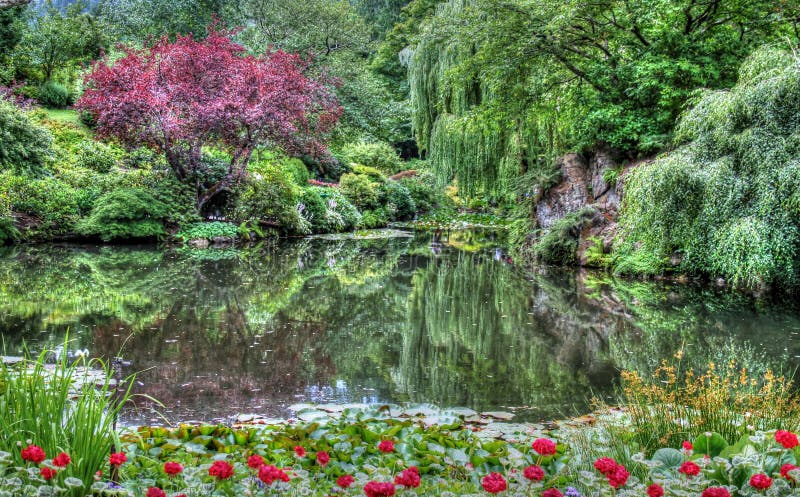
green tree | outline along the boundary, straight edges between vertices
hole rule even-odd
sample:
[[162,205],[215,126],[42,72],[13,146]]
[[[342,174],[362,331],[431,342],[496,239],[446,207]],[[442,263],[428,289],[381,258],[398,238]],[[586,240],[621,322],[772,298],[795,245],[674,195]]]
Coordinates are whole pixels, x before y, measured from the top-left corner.
[[10,103],[0,100],[0,171],[12,171],[18,174],[29,173],[40,173],[47,162],[52,156],[52,136],[46,129],[34,123],[27,114]]
[[49,81],[58,70],[69,68],[80,63],[86,63],[99,57],[108,42],[104,33],[104,26],[97,17],[87,11],[86,2],[79,1],[70,5],[63,11],[58,9],[48,0],[42,13],[34,15],[18,47],[19,55],[30,64],[37,69],[42,81]]
[[217,0],[101,0],[97,8],[98,13],[111,28],[123,39],[141,43],[152,37],[160,37],[164,35],[189,34],[200,36],[206,34],[206,28],[217,16],[226,20],[233,17],[234,3]]

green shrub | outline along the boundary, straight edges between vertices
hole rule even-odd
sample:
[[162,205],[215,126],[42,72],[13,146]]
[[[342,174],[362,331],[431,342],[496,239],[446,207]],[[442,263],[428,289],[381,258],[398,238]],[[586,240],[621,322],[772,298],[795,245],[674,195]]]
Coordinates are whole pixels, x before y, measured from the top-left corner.
[[403,169],[403,162],[395,149],[390,145],[386,143],[362,143],[346,144],[341,151],[341,157],[349,163],[361,165],[375,168],[387,174],[393,174]]
[[77,164],[82,167],[101,173],[108,173],[114,166],[118,159],[118,153],[111,147],[103,143],[93,140],[86,140],[81,142],[75,147],[74,152],[76,154]]
[[[639,270],[653,272],[666,267],[663,263],[677,253],[682,257],[679,271],[720,275],[736,285],[748,287],[779,286],[788,287],[800,284],[800,201],[800,118],[800,62],[792,54],[766,49],[755,54],[743,64],[739,83],[729,91],[708,93],[681,119],[675,137],[683,146],[651,163],[635,169],[626,177],[624,202],[621,216],[622,238],[616,270],[626,272]],[[641,264],[630,264],[631,257]]]
[[38,90],[38,99],[40,103],[46,107],[60,108],[64,108],[72,103],[72,97],[68,89],[60,83],[50,80],[40,86]]
[[213,221],[215,222],[201,222],[189,224],[184,226],[176,233],[175,237],[185,241],[197,239],[203,239],[212,240],[216,237],[236,238],[240,229],[236,224],[223,222]]
[[0,245],[4,245],[4,244],[18,240],[20,238],[20,234],[14,225],[11,217],[4,217],[0,217]]
[[104,241],[115,239],[151,238],[160,236],[165,233],[163,222],[169,215],[167,206],[158,200],[147,190],[140,188],[122,188],[102,195],[95,204],[90,216],[79,221],[76,226],[76,232],[81,235],[98,237]]
[[354,174],[360,175],[364,175],[370,178],[371,180],[381,184],[385,182],[387,179],[386,175],[379,170],[373,167],[365,166],[357,164],[354,164],[351,169]]
[[297,233],[302,234],[310,232],[310,225],[300,214],[298,208],[298,199],[292,179],[283,171],[274,166],[264,169],[258,176],[254,175],[240,188],[235,202],[234,215],[238,223],[254,221],[274,228],[285,233]]
[[38,174],[42,172],[49,159],[53,156],[51,146],[52,136],[46,129],[32,121],[27,114],[10,103],[0,100],[0,171],[12,171],[19,174]]
[[592,243],[587,248],[585,252],[586,263],[585,265],[590,267],[605,268],[611,264],[611,255],[605,252],[603,240],[598,237],[593,237],[588,240]]
[[534,253],[538,261],[546,264],[567,266],[576,264],[577,258],[577,250],[581,232],[586,225],[595,216],[595,209],[588,207],[567,215],[553,224],[550,228],[537,242],[534,247]]
[[361,228],[368,229],[383,228],[388,224],[389,220],[387,212],[383,208],[363,212],[358,227]]
[[329,231],[346,231],[355,228],[360,222],[361,215],[354,205],[340,192],[334,188],[319,188],[318,191],[324,202],[326,202],[327,208],[326,218]]
[[378,189],[380,185],[370,180],[370,178],[364,175],[348,173],[341,176],[340,181],[340,188],[342,193],[353,204],[361,210],[366,210],[378,207],[379,197]]
[[299,204],[300,213],[306,221],[310,223],[312,232],[323,232],[329,229],[327,218],[327,210],[326,203],[319,194],[318,188],[304,188],[301,192],[299,198]]
[[400,183],[395,181],[389,181],[381,187],[380,198],[381,202],[384,206],[390,220],[408,220],[413,218],[417,211],[416,205],[408,189]]
[[287,174],[291,177],[296,185],[303,187],[307,186],[310,178],[309,172],[304,163],[300,159],[294,158],[286,158],[278,162],[279,167]]
[[164,219],[167,223],[181,225],[200,221],[200,217],[196,209],[196,204],[195,191],[189,184],[179,181],[170,169],[164,172],[149,178],[145,185],[148,187],[155,198],[166,206],[167,213]]
[[426,172],[416,176],[401,178],[398,182],[408,190],[419,213],[425,213],[431,211],[437,205],[442,203],[440,197],[444,197],[437,193],[436,183],[434,175]]
[[167,169],[168,167],[164,156],[147,147],[140,147],[127,152],[123,157],[123,162],[126,167],[140,169]]
[[26,176],[7,174],[0,174],[0,197],[6,199],[12,211],[29,216],[39,221],[31,225],[27,234],[32,236],[68,233],[79,216],[78,191],[57,178],[32,179]]

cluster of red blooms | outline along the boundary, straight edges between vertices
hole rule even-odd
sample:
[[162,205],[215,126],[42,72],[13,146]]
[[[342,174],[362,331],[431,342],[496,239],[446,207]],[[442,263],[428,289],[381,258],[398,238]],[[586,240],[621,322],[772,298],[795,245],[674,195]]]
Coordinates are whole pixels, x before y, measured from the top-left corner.
[[483,478],[481,482],[483,489],[489,493],[494,494],[502,492],[507,489],[507,483],[503,476],[499,473],[493,472]]
[[272,465],[263,465],[259,468],[258,475],[259,479],[265,483],[265,484],[270,485],[275,481],[279,480],[285,482],[289,482],[290,480],[289,476],[282,470]]
[[395,487],[393,483],[387,482],[383,482],[369,481],[364,487],[364,492],[367,497],[390,497],[395,495]]
[[606,457],[597,459],[594,463],[595,469],[605,476],[610,486],[615,489],[625,485],[630,475],[625,466],[617,463],[614,459]]
[[788,463],[783,465],[780,469],[780,476],[785,479],[794,481],[794,478],[788,472],[795,470],[800,469],[800,466],[796,466]]
[[684,474],[688,477],[692,477],[696,476],[700,473],[701,469],[699,465],[691,461],[686,461],[681,464],[677,472]]
[[395,484],[401,485],[408,488],[414,488],[419,487],[421,481],[419,472],[417,466],[412,466],[405,470],[395,477]]
[[381,452],[386,453],[390,453],[394,451],[394,445],[392,441],[390,440],[384,440],[379,443],[378,448]]
[[527,479],[531,481],[540,481],[544,478],[545,474],[542,468],[536,465],[532,465],[527,467],[523,470],[523,476]]
[[208,471],[209,475],[221,480],[229,479],[232,475],[233,477],[234,470],[233,466],[229,463],[225,461],[217,460],[219,461],[214,461]]
[[797,435],[791,432],[783,430],[778,430],[775,434],[775,440],[780,444],[786,449],[792,449],[800,445]]
[[532,448],[539,454],[545,456],[550,456],[556,454],[556,444],[550,439],[541,438],[536,440],[532,444]]
[[[64,452],[62,452],[52,459],[52,467],[43,465],[40,469],[40,474],[44,480],[52,480],[58,473],[58,468],[65,468],[71,461],[70,456]],[[41,447],[34,445],[29,445],[21,450],[21,458],[26,461],[32,462],[37,465],[41,464],[46,458],[45,452]]]

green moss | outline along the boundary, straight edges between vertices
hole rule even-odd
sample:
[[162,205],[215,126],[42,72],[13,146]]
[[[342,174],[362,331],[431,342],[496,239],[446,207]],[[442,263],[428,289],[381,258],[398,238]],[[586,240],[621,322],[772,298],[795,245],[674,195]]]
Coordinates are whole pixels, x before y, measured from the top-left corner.
[[597,212],[592,208],[588,207],[567,215],[553,224],[549,230],[537,241],[534,247],[535,258],[546,264],[568,266],[577,263],[577,250],[581,232]]

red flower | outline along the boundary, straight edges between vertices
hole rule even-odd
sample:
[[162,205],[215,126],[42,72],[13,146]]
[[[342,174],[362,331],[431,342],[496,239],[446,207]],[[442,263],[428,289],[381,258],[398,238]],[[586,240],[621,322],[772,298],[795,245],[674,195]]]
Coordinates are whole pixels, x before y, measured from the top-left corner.
[[61,452],[52,461],[54,466],[63,468],[67,466],[71,461],[70,457],[66,452]]
[[126,453],[120,452],[116,453],[112,453],[109,458],[109,464],[118,466],[121,465],[127,461],[127,458],[125,454]]
[[386,453],[390,453],[394,451],[394,445],[392,441],[390,440],[384,440],[379,443],[378,448],[381,452]]
[[295,455],[300,458],[305,457],[306,455],[306,450],[301,446],[295,446],[294,449]]
[[41,476],[46,480],[49,480],[55,477],[57,473],[57,471],[51,468],[47,467],[42,467],[40,471]]
[[686,451],[693,451],[693,444],[689,441],[683,441],[682,444],[682,448]]
[[558,489],[554,488],[549,488],[542,493],[542,497],[563,497],[563,495]]
[[554,455],[556,452],[556,444],[550,439],[541,438],[536,440],[532,443],[532,447],[538,454],[543,455]]
[[290,480],[288,475],[282,470],[274,466],[270,465],[262,465],[259,470],[258,476],[260,480],[269,485],[270,485],[275,481],[280,480],[286,482]]
[[623,465],[618,465],[613,474],[607,476],[608,481],[609,485],[616,489],[620,487],[625,485],[630,475],[630,474]]
[[523,472],[523,476],[527,479],[533,481],[540,481],[544,478],[545,474],[542,468],[536,465],[532,465],[525,468]]
[[316,453],[316,458],[317,464],[318,464],[323,467],[327,465],[330,460],[330,457],[327,452],[323,451],[321,451]]
[[615,460],[607,457],[603,457],[596,460],[594,464],[595,469],[605,476],[607,477],[615,472],[618,465]]
[[149,487],[146,494],[146,497],[166,497],[166,495],[165,491],[159,488],[155,487]]
[[499,473],[493,472],[483,478],[481,482],[483,489],[489,493],[494,494],[499,493],[507,489],[507,483],[503,476]]
[[218,460],[213,463],[209,469],[208,472],[210,476],[213,476],[221,480],[230,478],[233,474],[234,470],[232,465],[225,461]]
[[800,444],[798,441],[798,437],[792,432],[782,430],[778,430],[775,434],[775,440],[782,445],[785,449],[792,449]]
[[395,495],[395,488],[394,484],[387,482],[382,482],[370,481],[365,485],[363,490],[367,497],[390,497]]
[[401,472],[395,479],[395,484],[401,485],[408,488],[414,488],[419,487],[420,483],[420,477],[418,469],[415,465]]
[[793,480],[792,476],[788,474],[791,471],[796,469],[800,469],[800,467],[788,463],[783,465],[780,469],[780,476],[786,479]]
[[165,463],[163,468],[165,473],[172,476],[179,474],[183,471],[183,467],[180,463],[170,461]]
[[696,476],[700,473],[701,469],[697,464],[691,461],[684,461],[679,468],[678,472],[686,475],[690,477]]
[[663,497],[665,494],[664,489],[658,484],[654,483],[647,487],[646,494],[650,497]]
[[21,450],[21,456],[23,460],[29,461],[38,464],[45,460],[46,456],[44,451],[41,447],[34,445],[30,445],[25,448]]
[[768,477],[767,474],[759,473],[752,476],[749,482],[750,486],[760,490],[764,490],[769,488],[772,484],[772,478]]
[[701,497],[732,497],[728,490],[723,487],[709,487],[702,492]]
[[354,482],[354,477],[350,475],[344,475],[339,477],[336,481],[336,483],[339,487],[344,488],[349,488]]
[[265,462],[262,456],[256,454],[252,454],[247,460],[247,466],[253,469],[257,469],[261,467]]

